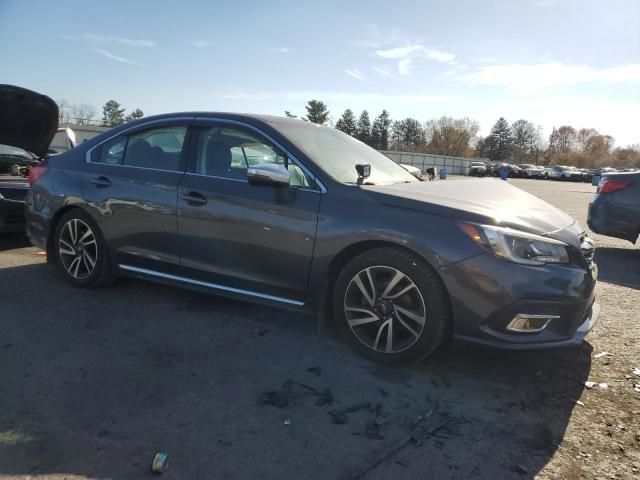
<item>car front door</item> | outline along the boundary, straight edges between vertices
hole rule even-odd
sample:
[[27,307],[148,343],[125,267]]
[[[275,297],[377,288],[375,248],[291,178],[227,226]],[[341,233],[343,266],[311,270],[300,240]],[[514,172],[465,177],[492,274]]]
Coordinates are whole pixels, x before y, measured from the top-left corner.
[[90,151],[84,181],[84,197],[98,221],[102,232],[111,248],[114,263],[125,269],[132,267],[166,271],[179,265],[177,229],[177,188],[186,168],[186,137],[188,126],[192,119],[184,118],[156,122],[125,132],[102,143]]
[[[208,282],[225,290],[287,303],[300,304],[304,302],[314,246],[321,192],[292,156],[272,140],[252,127],[221,121],[201,120],[194,123],[189,168],[178,187],[178,222],[180,261],[181,267],[188,277]],[[267,163],[286,164],[291,174],[290,187],[258,186],[250,184],[247,179],[247,167]]]

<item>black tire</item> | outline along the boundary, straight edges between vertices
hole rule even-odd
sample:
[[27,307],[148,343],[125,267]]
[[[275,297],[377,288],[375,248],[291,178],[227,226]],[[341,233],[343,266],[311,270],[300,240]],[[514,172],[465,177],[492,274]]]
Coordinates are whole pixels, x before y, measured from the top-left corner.
[[[76,287],[89,288],[97,288],[112,284],[116,277],[106,243],[98,226],[91,216],[82,209],[76,208],[65,213],[57,223],[53,239],[52,258],[57,271],[65,280]],[[65,238],[69,241],[70,225],[80,225],[80,234],[76,229],[76,237],[81,237],[83,232],[83,224],[91,231],[95,244],[95,251],[90,245],[82,246],[82,252],[76,245],[72,250],[76,256],[61,251],[68,251]],[[74,276],[73,272],[79,273],[78,267],[87,275]],[[74,263],[76,258],[79,258],[77,266],[69,269],[69,265]],[[94,258],[93,268],[89,270],[91,263],[90,258]],[[93,252],[88,255],[89,251]]]
[[[347,263],[337,277],[333,291],[332,303],[338,331],[351,346],[363,356],[375,362],[386,365],[399,365],[417,361],[430,355],[443,343],[451,317],[447,292],[434,269],[423,260],[408,251],[393,247],[383,247],[364,252]],[[367,285],[375,284],[379,287],[373,303],[373,308],[357,284],[356,277],[373,279]],[[395,276],[394,272],[405,275],[389,290],[388,296],[398,288],[401,292],[409,289],[405,294],[391,300],[383,296],[388,286],[393,283],[389,277]],[[381,338],[384,327],[385,353],[375,348]],[[347,315],[352,316],[351,322],[358,322],[362,318],[353,318],[353,315],[364,315],[362,324],[350,325]],[[352,307],[362,308],[371,312],[352,313]],[[424,316],[422,324],[409,315]],[[391,314],[382,304],[391,302]],[[391,348],[389,354],[389,333],[391,329]],[[365,286],[370,295],[372,289]],[[354,301],[359,295],[360,303]],[[372,341],[374,345],[366,345]]]

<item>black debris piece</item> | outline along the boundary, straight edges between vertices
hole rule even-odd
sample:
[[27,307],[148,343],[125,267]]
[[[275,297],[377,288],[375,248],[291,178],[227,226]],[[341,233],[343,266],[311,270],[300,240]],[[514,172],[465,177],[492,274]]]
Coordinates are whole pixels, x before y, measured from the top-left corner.
[[389,393],[383,388],[379,387],[378,390],[381,395],[381,396],[385,397],[385,398],[389,396]]
[[327,413],[332,417],[332,423],[340,425],[345,424],[348,422],[348,418],[346,414],[344,412],[340,411],[335,411],[331,410]]
[[294,405],[292,398],[292,389],[294,382],[288,378],[279,389],[262,393],[259,399],[259,403],[266,405],[273,405],[282,408]]
[[334,397],[332,393],[329,388],[325,388],[324,390],[319,396],[316,402],[316,405],[320,407],[325,407],[330,405],[334,403]]
[[307,368],[307,372],[315,374],[318,377],[320,377],[322,373],[322,367],[320,366],[316,366],[312,367]]

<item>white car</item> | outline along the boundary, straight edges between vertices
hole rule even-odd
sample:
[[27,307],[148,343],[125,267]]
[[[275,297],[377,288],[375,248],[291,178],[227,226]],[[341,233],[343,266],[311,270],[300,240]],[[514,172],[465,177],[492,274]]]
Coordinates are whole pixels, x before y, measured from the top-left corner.
[[419,179],[419,180],[423,180],[423,174],[421,169],[411,165],[404,164],[400,164],[401,166],[415,177]]
[[543,178],[545,170],[543,167],[530,164],[521,164],[517,166],[522,169],[525,173],[525,178]]

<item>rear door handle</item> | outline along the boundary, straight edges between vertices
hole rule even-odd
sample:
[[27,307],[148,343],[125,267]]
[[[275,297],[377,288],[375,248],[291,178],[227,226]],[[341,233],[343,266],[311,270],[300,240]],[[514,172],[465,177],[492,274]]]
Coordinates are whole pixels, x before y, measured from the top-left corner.
[[182,199],[186,201],[189,205],[194,206],[201,206],[206,204],[207,200],[205,196],[198,192],[190,191],[182,194]]
[[101,188],[106,188],[111,186],[111,182],[107,177],[103,176],[98,176],[100,177],[93,178],[91,181],[96,187]]

